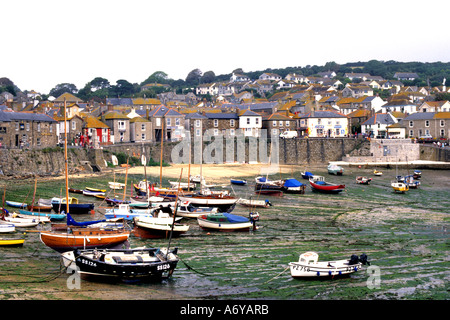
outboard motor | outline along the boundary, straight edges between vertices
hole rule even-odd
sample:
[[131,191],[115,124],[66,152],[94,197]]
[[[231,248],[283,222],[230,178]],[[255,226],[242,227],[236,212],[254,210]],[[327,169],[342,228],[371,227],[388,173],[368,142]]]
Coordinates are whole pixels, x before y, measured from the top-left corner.
[[249,219],[252,221],[259,221],[259,213],[257,212],[250,212],[249,215]]
[[359,263],[359,261],[358,256],[353,254],[350,259],[349,261],[349,265],[354,265]]
[[369,263],[367,255],[363,253],[359,258],[359,260],[363,265],[367,265],[366,264],[370,266],[370,261]]

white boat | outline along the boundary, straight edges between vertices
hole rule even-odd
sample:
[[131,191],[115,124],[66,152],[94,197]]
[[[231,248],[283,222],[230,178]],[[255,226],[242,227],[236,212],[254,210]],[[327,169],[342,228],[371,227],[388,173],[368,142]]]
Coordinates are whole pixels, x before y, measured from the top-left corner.
[[318,259],[319,255],[315,252],[306,252],[301,254],[298,262],[290,262],[289,265],[291,275],[293,278],[332,277],[347,276],[352,273],[356,272],[361,269],[363,264],[370,264],[367,260],[367,256],[364,254],[358,258],[356,255],[352,255],[350,259],[342,260],[325,261],[319,262]]
[[192,190],[196,188],[196,184],[191,182],[190,183],[184,182],[168,181],[172,188],[178,188],[178,187],[183,190],[187,190],[190,189]]
[[268,199],[264,200],[246,199],[240,198],[237,202],[237,203],[247,207],[259,207],[266,208],[272,205]]
[[182,202],[177,206],[177,210],[176,215],[179,216],[187,218],[196,218],[201,215],[210,213],[217,212],[218,208],[214,207],[197,207],[193,206],[188,202]]
[[168,238],[172,232],[172,236],[178,236],[185,233],[189,230],[189,225],[185,224],[181,224],[177,223],[175,218],[175,224],[173,217],[170,217],[168,213],[163,212],[159,212],[159,214],[154,217],[135,217],[134,220],[135,228],[132,232],[137,236],[145,238]]
[[205,195],[183,196],[179,196],[179,200],[182,202],[190,202],[193,206],[197,206],[199,207],[203,206],[214,207],[218,207],[220,211],[226,211],[236,204],[239,199],[231,196],[224,195],[218,194],[220,195],[216,195]]
[[124,183],[114,182],[108,182],[108,185],[110,189],[121,190],[125,187],[125,184]]
[[6,216],[3,217],[3,218],[5,222],[13,224],[16,227],[33,227],[38,225],[40,221],[39,222],[38,216],[36,219],[32,218],[21,218],[14,214]]
[[14,232],[15,230],[15,225],[11,223],[3,221],[0,221],[0,233],[5,233]]
[[[51,220],[49,216],[35,215],[31,215],[33,218],[34,219],[40,223],[46,223],[51,222]],[[15,216],[19,218],[23,218],[28,219],[30,218],[30,215],[26,214],[14,213]]]
[[219,213],[214,213],[202,215],[197,218],[197,221],[200,227],[205,230],[210,230],[230,232],[235,231],[248,231],[257,229],[256,223],[259,219],[259,215],[257,212],[253,213],[250,213],[248,218],[228,213],[221,213],[217,212]]
[[401,181],[396,181],[396,180],[391,182],[391,187],[393,188],[394,192],[399,193],[404,193],[409,190],[409,186],[405,183]]
[[6,205],[7,205],[11,207],[18,208],[26,208],[27,206],[27,204],[22,202],[10,201],[7,200],[5,201]]
[[374,168],[373,174],[376,176],[381,176],[384,174],[382,172],[375,169]]
[[120,205],[116,208],[107,209],[105,212],[105,218],[108,219],[122,218],[126,220],[132,220],[136,217],[143,216],[151,216],[151,209],[131,209],[129,205],[127,204],[118,204]]

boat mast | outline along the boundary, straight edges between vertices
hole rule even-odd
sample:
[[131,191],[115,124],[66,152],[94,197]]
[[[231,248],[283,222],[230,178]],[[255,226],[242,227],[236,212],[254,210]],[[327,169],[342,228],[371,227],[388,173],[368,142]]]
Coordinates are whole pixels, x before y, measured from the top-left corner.
[[171,227],[167,249],[167,250],[166,259],[169,253],[169,249],[172,237],[176,216],[178,205],[178,197],[180,189],[180,185],[183,169],[184,168],[181,168],[180,177],[178,183],[178,187],[176,196],[175,207],[173,214],[173,221]]
[[69,214],[69,201],[68,182],[68,166],[67,147],[67,133],[66,106],[66,98],[64,98],[64,123],[65,143],[65,179],[66,199],[66,214]]
[[166,118],[162,118],[161,125],[161,142],[160,159],[160,188],[162,188],[162,170],[163,154],[163,150],[164,126],[164,119]]

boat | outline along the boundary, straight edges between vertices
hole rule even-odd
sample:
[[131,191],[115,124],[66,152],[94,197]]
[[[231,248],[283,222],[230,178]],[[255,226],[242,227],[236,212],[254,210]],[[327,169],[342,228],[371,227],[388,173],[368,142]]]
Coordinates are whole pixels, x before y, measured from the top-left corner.
[[339,175],[343,175],[344,171],[344,169],[340,166],[333,164],[329,164],[327,167],[328,173],[330,174]]
[[106,203],[111,206],[118,206],[120,204],[128,204],[131,202],[127,200],[121,200],[119,199],[106,197],[105,200]]
[[265,177],[259,176],[255,178],[255,193],[261,195],[279,196],[283,196],[283,182],[280,180],[269,180]]
[[91,213],[92,210],[94,210],[94,203],[79,203],[77,198],[71,197],[65,198],[61,198],[56,197],[52,198],[52,206],[54,211],[57,212],[67,212],[66,204],[68,199],[70,213],[75,214],[84,214]]
[[358,184],[362,184],[369,185],[372,180],[372,178],[370,178],[363,176],[357,176],[356,179],[356,183]]
[[40,240],[47,246],[59,252],[67,251],[79,248],[109,248],[117,246],[128,240],[130,233],[128,230],[116,230],[112,229],[96,228],[75,227],[73,228],[67,228],[66,230],[58,231],[40,231]]
[[45,218],[46,217],[50,219],[51,220],[62,220],[67,217],[65,213],[53,213],[35,212],[22,209],[19,209],[19,211],[20,215],[27,216],[35,216],[40,218],[43,217]]
[[177,197],[182,202],[190,202],[193,206],[200,207],[217,207],[218,211],[225,212],[233,208],[238,200],[238,198],[232,196],[219,194],[215,194],[207,195],[198,194],[196,195],[187,196],[185,195]]
[[132,220],[136,217],[141,216],[151,216],[152,209],[132,209],[129,204],[119,204],[119,206],[114,208],[108,209],[105,212],[105,218],[108,219],[122,218],[126,220]]
[[419,188],[420,184],[421,184],[420,181],[416,180],[415,181],[414,175],[407,175],[406,177],[405,175],[403,182],[408,185],[409,188],[411,189],[415,189]]
[[168,250],[165,248],[137,248],[133,249],[105,249],[99,250],[95,249],[85,250],[73,250],[62,253],[61,257],[64,267],[76,270],[85,278],[98,279],[125,281],[136,280],[146,281],[153,280],[151,281],[159,280],[170,277],[173,273],[179,260],[177,253],[178,249]]
[[48,212],[52,210],[52,205],[42,204],[36,203],[31,205],[27,205],[26,209],[29,211],[46,212]]
[[5,203],[7,205],[14,208],[26,208],[27,206],[27,204],[22,202],[10,201],[6,200]]
[[204,182],[204,177],[203,177],[200,175],[196,175],[194,176],[190,175],[189,177],[189,181],[192,182],[197,183],[201,183],[202,179]]
[[186,224],[174,223],[174,218],[170,217],[168,213],[163,212],[159,212],[158,216],[135,217],[133,221],[134,221],[135,227],[133,230],[133,234],[138,237],[149,239],[153,239],[175,237],[179,236],[185,233],[189,230],[189,225]]
[[309,180],[313,175],[311,172],[305,171],[300,173],[302,174],[301,175],[303,179],[305,179]]
[[289,265],[291,276],[294,278],[329,278],[349,276],[351,274],[356,272],[361,269],[363,265],[371,263],[367,261],[367,257],[364,253],[359,257],[356,255],[352,255],[350,259],[338,260],[318,261],[319,255],[315,252],[305,252],[300,255],[298,262],[290,262]]
[[291,178],[283,181],[282,190],[283,192],[290,193],[303,194],[305,193],[306,185],[293,178]]
[[83,190],[80,189],[68,188],[68,191],[72,193],[83,194]]
[[15,227],[33,227],[38,225],[40,221],[37,219],[31,218],[27,218],[19,217],[16,213],[10,214],[6,209],[2,209],[3,213],[0,218],[0,220],[5,222],[8,223],[14,224]]
[[419,170],[414,170],[413,175],[414,179],[420,179],[422,174],[423,173]]
[[237,203],[243,206],[249,207],[253,207],[266,208],[272,206],[272,204],[268,199],[262,200],[250,199],[246,199],[240,198]]
[[409,187],[405,182],[401,181],[395,180],[391,182],[391,187],[393,188],[394,192],[399,193],[404,193],[409,190]]
[[15,226],[14,224],[3,221],[0,221],[0,233],[7,233],[14,232],[15,230]]
[[239,179],[231,178],[230,181],[231,184],[238,185],[245,185],[247,184],[247,180],[243,179]]
[[122,190],[125,186],[125,184],[124,183],[114,182],[108,182],[108,185],[110,189],[118,190]]
[[89,187],[85,187],[84,191],[85,190],[93,192],[97,192],[104,193],[108,190],[104,189],[101,189]]
[[8,239],[0,238],[0,246],[16,247],[23,246],[25,239]]
[[375,169],[374,168],[373,174],[376,176],[381,176],[384,174],[382,172]]
[[197,207],[193,206],[190,202],[182,202],[177,206],[176,213],[177,216],[188,218],[196,218],[201,215],[219,211],[217,207]]
[[323,181],[318,181],[314,182],[311,178],[310,183],[310,185],[313,191],[315,191],[323,193],[331,193],[336,194],[334,193],[339,193],[345,190],[345,185],[343,184],[334,184]]
[[100,196],[105,196],[106,194],[106,192],[100,191],[96,191],[92,190],[84,189],[82,192],[83,195],[88,196],[95,196],[93,197]]
[[179,182],[181,183],[174,181],[168,181],[171,186],[171,188],[179,188],[183,190],[187,190],[190,189],[192,190],[196,188],[196,184],[191,182],[190,183],[186,182]]
[[317,175],[312,175],[310,179],[308,180],[312,180],[314,182],[321,181],[325,181],[325,178],[323,176]]
[[257,229],[256,223],[259,219],[259,213],[249,213],[249,218],[229,213],[222,213],[218,212],[214,213],[202,215],[197,218],[198,223],[201,228],[205,230],[224,231],[228,232],[235,231],[248,231]]
[[[51,222],[51,218],[49,216],[35,215],[31,215],[33,220],[34,219],[36,220],[40,223],[46,223]],[[15,212],[13,213],[15,217],[21,218],[30,219],[30,215]],[[64,214],[62,219],[66,216]],[[58,220],[57,218],[56,220]]]

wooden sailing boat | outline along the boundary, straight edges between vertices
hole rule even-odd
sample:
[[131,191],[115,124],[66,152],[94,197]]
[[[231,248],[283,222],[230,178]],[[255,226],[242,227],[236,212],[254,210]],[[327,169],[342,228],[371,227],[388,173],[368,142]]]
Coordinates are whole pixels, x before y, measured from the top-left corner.
[[[99,228],[79,228],[77,227],[73,228],[68,226],[67,229],[61,231],[57,230],[45,231],[40,231],[40,240],[47,246],[59,252],[62,252],[70,250],[86,248],[108,248],[116,246],[128,240],[130,232],[123,229],[115,230]],[[65,187],[66,193],[65,204],[70,204],[64,207],[68,215],[72,210],[69,200],[68,173],[67,146],[66,113],[66,102],[64,99],[64,115],[65,137]],[[61,202],[61,208],[64,205]]]

